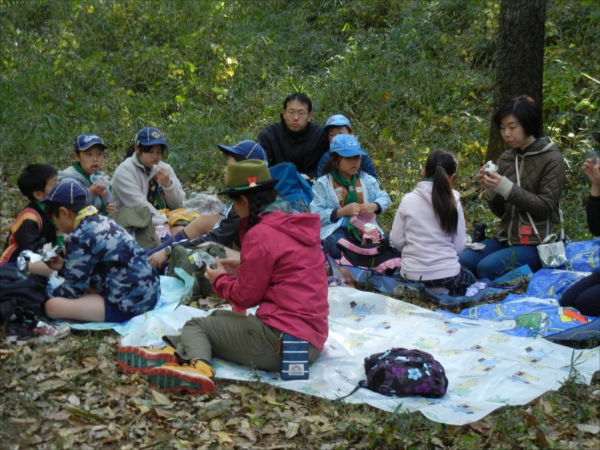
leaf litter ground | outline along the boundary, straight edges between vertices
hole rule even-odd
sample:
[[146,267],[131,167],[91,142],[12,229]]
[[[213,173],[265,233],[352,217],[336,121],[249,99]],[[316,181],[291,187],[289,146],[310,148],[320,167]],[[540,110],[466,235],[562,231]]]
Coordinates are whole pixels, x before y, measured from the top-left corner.
[[[600,373],[596,373],[591,386],[576,384],[576,366],[571,377],[558,392],[548,392],[528,405],[520,407],[506,406],[478,422],[458,427],[431,422],[420,414],[387,413],[365,405],[346,405],[278,388],[259,382],[233,382],[218,380],[215,394],[198,396],[165,392],[151,386],[144,376],[123,373],[115,362],[120,337],[111,331],[93,333],[74,331],[68,337],[51,345],[30,343],[19,347],[6,344],[4,338],[0,344],[1,378],[0,437],[8,449],[116,448],[125,450],[157,448],[232,449],[282,449],[443,448],[599,448]],[[208,309],[218,305],[218,298],[195,299],[190,306]],[[435,305],[423,300],[411,299],[420,306],[436,309]]]

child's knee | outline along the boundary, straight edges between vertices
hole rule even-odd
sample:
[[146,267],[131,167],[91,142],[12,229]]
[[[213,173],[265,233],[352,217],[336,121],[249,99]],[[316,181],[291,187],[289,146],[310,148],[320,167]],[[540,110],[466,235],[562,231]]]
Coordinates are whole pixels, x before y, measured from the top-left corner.
[[45,312],[48,317],[52,319],[55,319],[60,318],[60,308],[59,303],[56,298],[51,298],[44,304]]

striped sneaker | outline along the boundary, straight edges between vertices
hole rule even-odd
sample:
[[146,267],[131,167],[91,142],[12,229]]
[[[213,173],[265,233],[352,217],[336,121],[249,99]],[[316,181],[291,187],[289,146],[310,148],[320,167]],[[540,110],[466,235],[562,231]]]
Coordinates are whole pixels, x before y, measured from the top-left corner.
[[154,368],[148,372],[148,377],[151,385],[157,386],[165,390],[174,391],[186,391],[194,395],[214,393],[215,385],[213,381],[214,371],[210,366],[201,361],[196,361],[189,365],[167,364]]
[[169,363],[177,364],[178,360],[175,354],[175,349],[171,347],[167,347],[159,349],[153,349],[142,347],[128,346],[124,346],[119,348],[117,356],[117,363],[125,372],[132,373],[147,373],[153,368],[158,367],[164,364]]

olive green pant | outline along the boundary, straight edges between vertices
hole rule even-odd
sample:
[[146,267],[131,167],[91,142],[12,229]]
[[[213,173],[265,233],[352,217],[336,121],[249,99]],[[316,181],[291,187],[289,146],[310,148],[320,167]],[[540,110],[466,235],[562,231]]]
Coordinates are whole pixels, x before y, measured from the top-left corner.
[[[227,310],[217,310],[206,317],[190,319],[184,326],[180,336],[166,336],[162,339],[176,349],[176,354],[182,363],[200,359],[210,362],[213,357],[269,371],[279,371],[281,367],[282,357],[277,351],[278,343],[282,332],[263,323],[260,318],[253,315],[245,315]],[[309,364],[317,359],[321,352],[309,343]]]

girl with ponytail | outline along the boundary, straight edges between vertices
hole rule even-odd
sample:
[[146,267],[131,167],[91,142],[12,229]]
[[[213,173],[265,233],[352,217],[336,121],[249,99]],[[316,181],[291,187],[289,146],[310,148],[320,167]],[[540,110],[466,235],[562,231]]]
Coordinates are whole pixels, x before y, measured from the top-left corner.
[[415,281],[420,281],[427,287],[447,288],[450,295],[464,295],[467,287],[477,280],[469,270],[462,268],[458,261],[458,254],[465,249],[466,243],[465,221],[459,193],[452,189],[457,170],[457,160],[450,152],[443,150],[434,150],[428,157],[423,173],[424,179],[418,183],[414,191],[404,196],[395,217],[389,238],[396,248],[402,252],[402,265],[395,277]]

